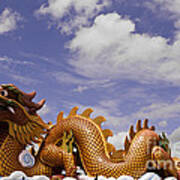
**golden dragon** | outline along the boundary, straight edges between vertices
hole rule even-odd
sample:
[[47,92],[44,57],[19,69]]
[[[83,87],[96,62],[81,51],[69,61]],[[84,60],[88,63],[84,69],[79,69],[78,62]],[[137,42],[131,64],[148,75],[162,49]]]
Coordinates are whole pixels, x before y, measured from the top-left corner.
[[[60,112],[57,118],[57,122],[54,126],[50,123],[45,123],[38,115],[36,111],[42,107],[45,101],[43,100],[36,104],[32,100],[36,93],[25,93],[12,84],[0,85],[0,176],[8,176],[14,171],[22,171],[29,176],[38,175],[45,175],[50,177],[57,174],[60,174],[62,169],[66,169],[66,176],[76,176],[76,166],[81,165],[87,174],[94,177],[101,175],[108,177],[113,177],[117,178],[122,175],[129,175],[137,179],[150,169],[154,171],[162,171],[164,176],[172,176],[179,177],[173,160],[171,157],[169,149],[164,144],[165,139],[156,134],[153,127],[148,127],[147,120],[144,120],[143,127],[141,127],[141,120],[138,121],[136,127],[136,133],[134,130],[132,125],[130,128],[129,133],[130,139],[126,138],[125,143],[125,150],[116,150],[112,144],[108,143],[107,138],[113,134],[109,129],[101,130],[101,123],[105,121],[105,118],[101,116],[91,119],[90,116],[92,109],[86,109],[80,116],[76,113],[78,109],[77,107],[73,108],[67,118],[63,118],[63,112]],[[24,167],[20,161],[19,156],[28,144],[32,144],[31,153],[35,158],[35,162],[32,167]],[[32,143],[39,143],[39,151],[35,153]],[[73,147],[77,147],[77,153],[73,152]],[[42,133],[46,135],[44,139]]]

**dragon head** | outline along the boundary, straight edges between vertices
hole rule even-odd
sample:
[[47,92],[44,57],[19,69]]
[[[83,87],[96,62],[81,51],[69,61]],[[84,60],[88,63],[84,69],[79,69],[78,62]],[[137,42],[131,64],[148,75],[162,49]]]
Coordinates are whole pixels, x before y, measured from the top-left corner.
[[159,135],[160,140],[159,141],[159,146],[160,146],[167,152],[171,155],[171,150],[169,146],[169,142],[170,143],[164,132],[162,132],[162,135]]
[[162,132],[162,135],[159,135],[159,140],[158,145],[153,147],[151,154],[151,155],[153,162],[154,167],[158,170],[162,170],[163,168],[163,176],[168,176],[173,175],[173,176],[178,178],[179,175],[178,174],[177,170],[178,170],[176,165],[175,162],[171,156],[171,150],[169,146],[169,141],[164,132]]
[[9,134],[13,137],[17,139],[21,144],[29,144],[32,142],[30,141],[38,142],[36,138],[41,138],[41,134],[45,132],[44,129],[48,129],[50,127],[45,123],[44,123],[42,119],[37,115],[36,111],[40,109],[46,101],[44,99],[37,103],[37,104],[31,101],[35,97],[36,93],[36,92],[29,93],[25,93],[12,84],[4,84],[0,86],[0,123],[4,122],[8,123],[9,127]]
[[35,97],[36,93],[35,91],[30,93],[26,93],[18,89],[15,85],[11,84],[2,84],[0,88],[0,95],[9,99],[12,99],[21,104],[26,110],[29,114],[36,114],[36,111],[40,109],[41,109],[45,102],[45,99],[43,99],[39,102],[37,104],[31,101]]

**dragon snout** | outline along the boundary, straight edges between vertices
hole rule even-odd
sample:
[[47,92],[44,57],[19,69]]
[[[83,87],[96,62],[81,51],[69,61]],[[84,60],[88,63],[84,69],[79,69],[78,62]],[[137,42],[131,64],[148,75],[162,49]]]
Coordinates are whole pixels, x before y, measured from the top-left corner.
[[178,178],[178,175],[177,170],[175,166],[175,164],[169,153],[165,151],[162,147],[158,146],[155,146],[152,150],[151,156],[153,161],[154,161],[155,168],[158,170],[162,170],[162,168],[166,175],[169,176],[173,176],[177,178]]

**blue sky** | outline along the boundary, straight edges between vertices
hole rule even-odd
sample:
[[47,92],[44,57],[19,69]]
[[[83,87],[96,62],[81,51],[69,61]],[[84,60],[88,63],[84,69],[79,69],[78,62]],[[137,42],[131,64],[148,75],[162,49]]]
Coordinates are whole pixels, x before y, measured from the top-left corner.
[[180,63],[179,59],[180,55],[180,5],[179,0],[174,0],[170,1],[166,0],[93,0],[48,0],[25,1],[9,0],[0,0],[0,69],[1,83],[12,83],[25,91],[37,90],[37,94],[36,101],[46,97],[47,102],[45,107],[39,112],[45,121],[52,121],[55,123],[58,112],[63,111],[67,114],[73,106],[79,105],[80,111],[91,106],[94,110],[93,116],[102,115],[106,117],[107,121],[104,125],[105,128],[111,128],[115,134],[127,131],[128,127],[139,119],[149,118],[151,124],[156,126],[158,132],[166,131],[173,142],[180,145],[180,125],[179,121],[180,113]]

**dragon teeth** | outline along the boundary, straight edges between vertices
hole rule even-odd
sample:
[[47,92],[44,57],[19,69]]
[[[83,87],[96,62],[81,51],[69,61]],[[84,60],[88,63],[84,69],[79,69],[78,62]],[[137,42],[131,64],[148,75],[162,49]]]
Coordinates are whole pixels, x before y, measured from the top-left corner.
[[73,150],[73,152],[77,152],[77,148],[74,147]]
[[7,107],[10,112],[14,114],[15,114],[15,112],[13,108],[9,106]]

